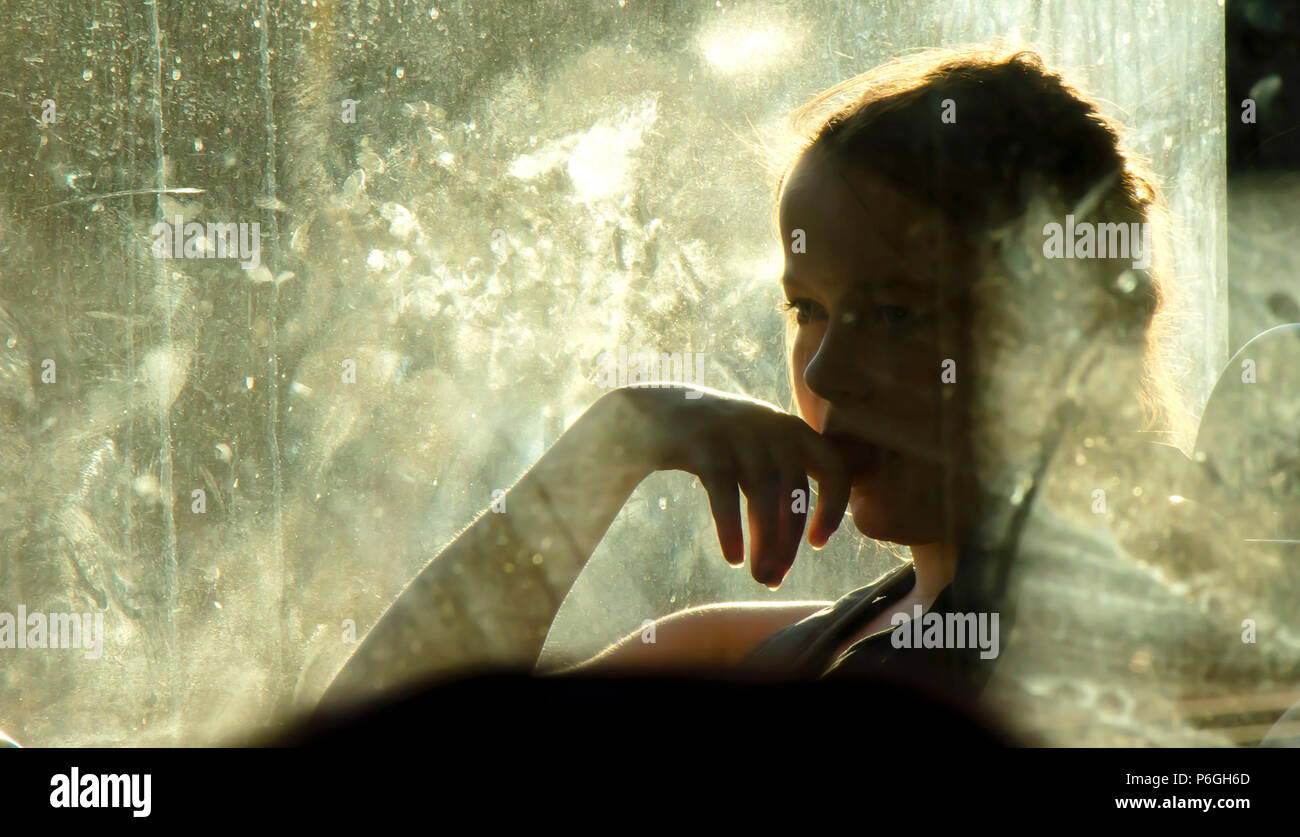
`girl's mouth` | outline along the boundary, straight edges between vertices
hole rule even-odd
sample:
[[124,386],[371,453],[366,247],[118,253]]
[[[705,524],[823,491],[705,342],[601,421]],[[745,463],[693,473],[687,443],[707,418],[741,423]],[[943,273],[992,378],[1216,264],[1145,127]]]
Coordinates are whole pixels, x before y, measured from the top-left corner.
[[842,460],[854,481],[875,477],[889,464],[895,454],[889,449],[867,442],[861,438],[839,434],[827,437],[841,454]]

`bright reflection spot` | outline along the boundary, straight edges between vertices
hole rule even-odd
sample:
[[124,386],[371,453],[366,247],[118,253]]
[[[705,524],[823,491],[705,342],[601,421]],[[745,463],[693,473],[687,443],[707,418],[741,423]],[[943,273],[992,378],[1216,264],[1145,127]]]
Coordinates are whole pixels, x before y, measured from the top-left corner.
[[599,120],[589,130],[569,135],[548,143],[534,153],[522,155],[513,161],[509,173],[518,179],[533,180],[560,165],[564,166],[579,201],[618,197],[630,190],[638,153],[644,145],[644,135],[658,118],[658,96],[646,96],[630,107],[625,108],[613,117]]
[[787,59],[797,44],[794,25],[784,22],[755,22],[750,26],[729,17],[700,35],[699,48],[705,60],[716,69],[727,75],[765,71]]

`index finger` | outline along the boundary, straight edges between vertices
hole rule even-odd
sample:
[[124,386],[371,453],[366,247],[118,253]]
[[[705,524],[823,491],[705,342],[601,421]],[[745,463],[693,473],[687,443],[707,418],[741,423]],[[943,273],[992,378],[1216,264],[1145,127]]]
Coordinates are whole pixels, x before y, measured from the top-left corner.
[[823,548],[831,536],[840,526],[848,506],[852,485],[851,476],[842,458],[836,449],[817,432],[805,424],[801,435],[801,446],[808,456],[808,473],[817,483],[817,501],[808,531],[808,541],[816,549]]

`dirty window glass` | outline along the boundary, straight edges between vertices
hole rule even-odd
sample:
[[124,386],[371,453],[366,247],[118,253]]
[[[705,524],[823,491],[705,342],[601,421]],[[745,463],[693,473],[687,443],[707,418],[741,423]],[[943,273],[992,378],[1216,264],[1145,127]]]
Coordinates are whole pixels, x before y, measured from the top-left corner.
[[[56,4],[12,0],[0,24],[0,252],[5,253],[0,309],[0,612],[87,615],[87,651],[0,649],[0,728],[27,745],[220,744],[311,707],[366,633],[426,563],[519,478],[608,387],[604,365],[643,352],[682,358],[682,380],[792,408],[771,158],[789,112],[822,90],[912,49],[1017,37],[1085,85],[1162,180],[1175,228],[1169,254],[1181,294],[1169,319],[1181,408],[1196,426],[1231,356],[1265,328],[1295,319],[1281,223],[1295,197],[1266,176],[1241,187],[1242,229],[1229,226],[1225,97],[1225,11],[1216,3],[992,0],[749,2],[212,2]],[[777,592],[724,564],[699,480],[679,471],[659,471],[638,486],[559,607],[540,658],[552,666],[583,660],[662,615],[718,601],[834,600],[898,565],[907,552],[863,538],[847,522],[820,553],[806,545]],[[1057,486],[1080,505],[1056,513],[1105,529],[1093,490],[1131,496],[1136,482]],[[1194,580],[1160,574],[1151,582],[1175,597],[1245,571],[1208,563]],[[1281,524],[1251,531],[1271,568],[1289,534]],[[1217,441],[1248,433],[1230,400],[1213,415]],[[1232,599],[1234,619],[1275,619],[1267,600]],[[1282,488],[1272,459],[1248,467],[1276,495]],[[1264,242],[1229,264],[1230,244],[1253,234]],[[1198,700],[1226,700],[1207,686]]]

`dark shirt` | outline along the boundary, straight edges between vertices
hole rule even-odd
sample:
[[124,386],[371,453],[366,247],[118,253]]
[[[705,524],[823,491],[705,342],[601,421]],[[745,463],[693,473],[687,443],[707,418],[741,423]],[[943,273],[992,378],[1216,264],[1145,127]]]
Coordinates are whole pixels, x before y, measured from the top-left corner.
[[[985,684],[997,657],[983,659],[973,636],[964,648],[908,647],[916,636],[910,621],[877,632],[856,642],[837,657],[837,649],[861,628],[913,589],[916,575],[911,561],[842,597],[832,605],[763,639],[738,665],[738,673],[799,680],[889,676],[923,681],[944,691],[972,698]],[[952,585],[944,589],[925,613],[941,618],[954,613]],[[895,631],[906,632],[895,640]]]

